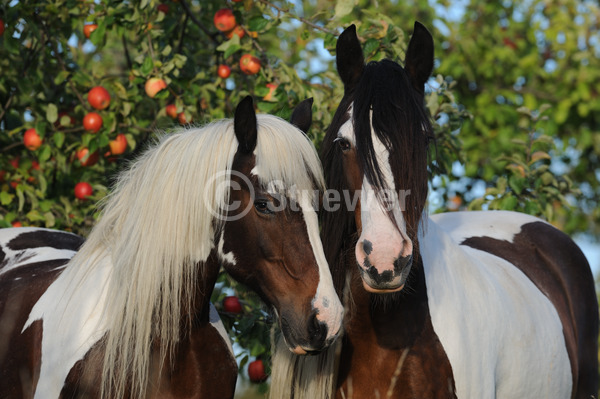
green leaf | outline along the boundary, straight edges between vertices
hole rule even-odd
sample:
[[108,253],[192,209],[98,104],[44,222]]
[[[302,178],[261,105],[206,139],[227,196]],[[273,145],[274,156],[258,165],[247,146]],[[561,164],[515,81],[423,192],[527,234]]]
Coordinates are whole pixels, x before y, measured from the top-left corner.
[[551,159],[551,157],[548,153],[541,151],[536,151],[531,155],[531,159],[529,163],[530,164],[532,164],[542,159]]
[[[166,56],[170,55],[172,51],[172,47],[170,45],[166,45],[162,51],[161,50],[161,55]],[[163,13],[158,13],[161,14]]]
[[55,104],[50,103],[52,104],[48,104],[46,111],[46,118],[48,122],[53,123],[57,121],[58,119],[58,109]]
[[516,176],[511,176],[508,181],[509,185],[514,192],[518,195],[520,195],[525,187],[526,183],[526,179],[520,178]]
[[23,209],[25,202],[25,198],[23,192],[23,188],[22,184],[18,184],[16,188],[16,193],[18,200],[18,210],[20,213]]
[[0,204],[2,204],[4,206],[10,205],[13,199],[14,199],[14,195],[9,193],[5,191],[1,191],[3,192],[0,192]]
[[65,70],[63,70],[59,72],[54,79],[54,83],[55,85],[59,85],[65,81],[70,74],[70,72]]
[[248,23],[248,29],[251,31],[261,31],[268,25],[269,21],[263,17],[261,16],[255,16],[250,19]]
[[229,40],[223,43],[217,47],[217,51],[221,51],[224,52],[224,58],[227,58],[236,52],[241,49],[240,40],[239,36],[237,35],[233,35],[233,37]]
[[122,105],[121,114],[126,117],[127,116],[129,115],[132,109],[132,104],[129,102],[124,102]]
[[150,74],[153,69],[153,61],[151,57],[147,56],[144,60],[144,61],[140,69],[140,73],[144,76],[148,76]]
[[55,132],[53,136],[54,143],[57,148],[61,148],[63,146],[65,139],[65,135],[64,133],[59,131],[60,132]]
[[366,41],[366,42],[363,48],[363,52],[368,56],[378,48],[380,44],[380,40],[374,39],[375,38],[371,38]]
[[49,145],[45,144],[46,145],[43,145],[40,152],[39,159],[40,162],[44,162],[51,158],[51,148]]
[[98,28],[95,29],[90,35],[90,40],[93,44],[97,46],[101,44],[104,40],[106,35],[106,26],[104,21],[102,21],[98,24]]
[[261,111],[266,113],[270,113],[274,110],[279,106],[281,106],[277,103],[265,102],[266,101],[261,101],[257,104],[257,108]]
[[45,227],[47,228],[51,228],[55,226],[55,219],[54,215],[50,212],[45,212],[43,215],[43,217],[45,221]]
[[515,210],[518,203],[518,199],[511,195],[508,195],[502,199],[500,205],[501,209],[508,210]]
[[335,18],[338,19],[347,15],[353,10],[355,4],[355,0],[339,0],[336,2],[335,9]]

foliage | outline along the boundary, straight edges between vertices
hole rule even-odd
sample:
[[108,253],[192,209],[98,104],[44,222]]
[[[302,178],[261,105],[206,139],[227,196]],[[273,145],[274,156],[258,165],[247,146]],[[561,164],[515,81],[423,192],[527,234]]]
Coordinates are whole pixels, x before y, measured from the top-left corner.
[[[448,14],[431,7],[426,0],[373,4],[365,0],[316,0],[300,2],[257,0],[177,0],[160,4],[155,0],[135,2],[79,0],[49,0],[42,2],[5,2],[0,8],[0,17],[6,26],[0,46],[0,228],[14,223],[63,229],[86,235],[98,216],[95,204],[109,192],[112,178],[161,131],[231,116],[236,103],[249,93],[256,98],[258,110],[288,118],[294,106],[305,98],[314,97],[313,122],[309,135],[318,147],[344,90],[332,63],[337,34],[354,22],[368,61],[386,58],[402,60],[414,19],[422,22],[431,29],[436,42],[437,66],[425,100],[434,120],[437,140],[432,168],[432,187],[440,199],[436,206],[442,210],[462,208],[470,201],[469,208],[516,209],[547,218],[571,232],[584,230],[600,216],[597,206],[599,185],[594,178],[600,152],[597,112],[600,103],[593,83],[598,81],[598,49],[590,43],[598,28],[591,26],[598,11],[591,4],[560,0],[560,12],[545,6],[542,0],[533,1],[533,12],[508,2],[472,3],[460,21],[451,20]],[[243,370],[250,357],[262,357],[268,364],[270,316],[257,297],[222,275],[212,298],[220,311],[222,298],[233,293],[240,298],[245,311],[240,315],[221,313],[233,339],[242,350],[238,358]],[[229,37],[215,28],[212,17],[221,8],[231,8],[244,35]],[[109,107],[100,111],[91,108],[86,95],[95,86],[104,86],[112,96]],[[244,53],[258,57],[262,65],[258,74],[246,75],[238,64]],[[103,125],[97,133],[85,131],[81,123],[85,115],[93,110],[103,117]],[[23,146],[23,133],[33,126],[44,141],[41,147],[32,151]],[[79,181],[89,181],[95,192],[86,201],[75,198],[72,190]],[[144,87],[150,78],[164,79],[167,88],[150,97]],[[84,147],[99,154],[99,162],[89,166],[75,154]],[[125,154],[111,152],[110,142],[123,132],[128,143]],[[231,76],[222,78],[216,73],[220,63],[231,67]],[[552,165],[559,157],[568,168],[564,177]],[[98,24],[88,39],[84,33],[84,24]],[[168,115],[166,105],[175,104],[176,119]],[[578,159],[568,160],[569,148],[576,151]],[[575,44],[577,38],[587,38],[585,47]],[[585,215],[585,209],[596,209],[591,218]],[[546,67],[551,60],[557,65],[553,71]],[[576,191],[583,182],[589,190]]]
[[[460,133],[466,158],[464,176],[471,186],[483,182],[493,195],[479,198],[492,208],[505,207],[542,215],[568,233],[588,231],[598,236],[600,216],[600,135],[598,82],[600,78],[600,32],[598,26],[600,11],[596,2],[568,0],[552,1],[535,0],[528,2],[470,2],[459,20],[451,20],[450,13],[441,13],[435,23],[446,36],[439,41],[440,73],[455,84],[456,99],[469,110],[473,118],[465,121]],[[536,139],[547,138],[544,151],[552,158],[541,160],[544,165],[531,169],[527,155],[532,135]],[[544,122],[522,128],[525,121],[522,106],[531,111],[546,109]],[[522,195],[521,187],[510,186],[511,179],[522,182],[529,191],[541,196],[525,203],[514,200]],[[517,176],[523,172],[510,167],[517,159],[508,160],[507,153],[519,157],[527,176]],[[468,201],[474,196],[467,192],[456,193]],[[494,192],[511,192],[499,199]],[[570,190],[574,182],[582,190]],[[541,186],[537,179],[543,176],[544,182]],[[549,201],[548,194],[559,202]],[[481,205],[480,200],[473,207]]]

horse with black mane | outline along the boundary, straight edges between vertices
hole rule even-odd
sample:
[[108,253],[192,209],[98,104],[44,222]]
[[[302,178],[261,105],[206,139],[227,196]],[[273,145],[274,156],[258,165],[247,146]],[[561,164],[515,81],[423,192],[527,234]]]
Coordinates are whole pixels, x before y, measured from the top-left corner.
[[[598,394],[598,305],[590,266],[578,246],[566,235],[544,221],[525,214],[502,211],[458,212],[428,216],[425,210],[428,182],[428,147],[435,137],[424,103],[425,85],[433,69],[433,39],[424,26],[416,22],[403,66],[389,60],[365,63],[354,25],[346,29],[337,40],[337,69],[344,85],[344,94],[321,146],[327,189],[348,193],[357,201],[322,211],[322,239],[337,290],[342,294],[346,307],[343,336],[337,348],[331,348],[318,358],[301,359],[278,351],[273,365],[283,369],[285,383],[276,386],[274,398],[472,398],[591,398]],[[307,374],[318,376],[313,382],[303,377]]]
[[[293,126],[276,116],[255,114],[252,99],[247,96],[237,107],[234,119],[214,122],[204,127],[183,130],[164,136],[120,175],[115,188],[103,205],[102,216],[85,241],[75,234],[38,228],[7,229],[0,231],[0,398],[233,398],[238,369],[227,334],[210,299],[221,264],[234,278],[255,290],[266,303],[274,308],[289,349],[299,355],[321,350],[332,342],[340,330],[343,308],[336,294],[320,240],[317,215],[309,194],[324,189],[323,177],[318,156],[310,140],[302,133],[310,126],[312,101],[301,102],[292,115]],[[298,206],[274,211],[274,202],[293,197]]]

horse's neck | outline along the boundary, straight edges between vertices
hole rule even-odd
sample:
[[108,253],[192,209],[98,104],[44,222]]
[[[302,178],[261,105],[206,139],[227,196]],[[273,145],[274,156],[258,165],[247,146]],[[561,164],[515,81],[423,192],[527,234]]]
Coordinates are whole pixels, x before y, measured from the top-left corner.
[[190,322],[189,317],[193,317],[192,324],[209,322],[210,314],[210,299],[217,279],[219,274],[220,266],[215,251],[213,250],[203,266],[203,271],[201,280],[196,285],[194,296],[192,299],[192,309],[191,314],[186,313],[185,310],[182,316],[182,322],[185,323]]
[[413,267],[405,287],[400,293],[386,294],[371,294],[364,289],[354,257],[349,263],[351,279],[349,288],[351,297],[350,314],[345,327],[348,334],[353,335],[360,339],[375,340],[380,346],[394,348],[410,346],[414,338],[423,328],[427,320],[428,310],[424,271],[419,256]]

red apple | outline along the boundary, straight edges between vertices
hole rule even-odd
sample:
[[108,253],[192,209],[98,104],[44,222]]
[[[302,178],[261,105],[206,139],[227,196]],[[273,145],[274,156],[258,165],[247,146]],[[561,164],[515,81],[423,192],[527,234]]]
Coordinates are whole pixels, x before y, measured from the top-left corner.
[[184,112],[180,112],[177,116],[180,124],[187,124],[191,122],[187,120],[187,119]]
[[20,159],[19,157],[14,157],[16,158],[12,158],[9,162],[15,169],[19,169]]
[[169,12],[169,8],[168,4],[162,3],[157,6],[158,11],[163,13],[166,14]]
[[88,112],[90,113],[86,114],[83,120],[83,125],[85,129],[94,133],[98,132],[102,126],[103,124],[103,120],[101,116],[97,113],[95,112]]
[[90,24],[84,25],[83,31],[85,36],[89,39],[92,32],[98,28],[98,25],[94,23]]
[[167,115],[173,119],[176,119],[177,117],[177,109],[175,104],[168,104],[166,107],[166,111]]
[[258,73],[261,67],[260,60],[256,57],[250,54],[244,54],[240,60],[240,68],[242,72],[248,75],[252,75]]
[[31,128],[27,130],[26,131],[24,135],[23,141],[26,148],[33,151],[38,149],[42,144],[42,140],[38,133],[37,133],[35,128]]
[[4,20],[0,19],[0,36],[2,36],[4,32],[5,28]]
[[218,66],[218,68],[217,73],[219,77],[225,79],[229,77],[231,73],[231,68],[228,66],[224,64],[222,64]]
[[154,98],[158,92],[159,92],[167,87],[167,86],[166,82],[162,79],[158,78],[151,78],[146,81],[145,85],[145,89],[146,93],[150,98]]
[[76,155],[80,162],[82,166],[87,167],[87,166],[91,166],[97,163],[99,159],[99,155],[97,151],[91,154],[89,154],[89,149],[84,147],[77,151]]
[[249,377],[252,382],[257,383],[264,382],[268,377],[265,372],[264,364],[261,359],[258,359],[249,363],[248,368],[248,373]]
[[12,227],[21,227],[23,226],[21,222],[19,221],[15,221],[13,222],[12,223]]
[[114,155],[118,155],[124,153],[127,147],[127,143],[126,136],[123,134],[118,134],[115,140],[111,140],[109,143],[109,146],[111,150],[111,154]]
[[269,88],[269,92],[263,97],[263,100],[268,101],[272,100],[273,99],[273,95],[276,90],[278,86],[277,84],[273,83],[268,83],[267,82],[266,87]]
[[214,18],[214,24],[217,29],[223,32],[231,31],[236,25],[236,20],[232,10],[230,9],[221,9],[215,13]]
[[229,39],[231,39],[232,38],[234,34],[239,36],[240,39],[244,37],[245,33],[245,31],[240,25],[236,25],[232,30],[225,32],[225,36]]
[[89,183],[85,182],[80,182],[75,185],[74,192],[75,197],[81,200],[85,200],[87,197],[91,196],[93,191],[92,187]]
[[225,312],[231,313],[238,314],[242,312],[242,306],[237,296],[228,296],[224,298],[223,303],[223,308]]
[[88,92],[88,101],[91,106],[96,109],[101,110],[105,109],[109,106],[110,102],[110,95],[104,87],[101,86],[97,86],[93,88]]

